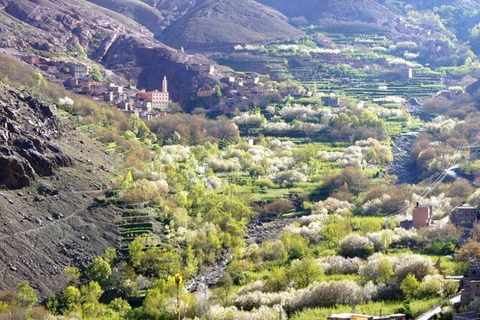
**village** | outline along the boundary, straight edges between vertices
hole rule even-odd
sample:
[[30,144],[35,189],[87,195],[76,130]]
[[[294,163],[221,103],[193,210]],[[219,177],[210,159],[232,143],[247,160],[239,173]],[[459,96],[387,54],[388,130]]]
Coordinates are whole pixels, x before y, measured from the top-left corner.
[[[231,115],[248,110],[254,107],[263,106],[274,103],[281,103],[288,99],[307,99],[317,97],[323,106],[332,107],[340,107],[340,93],[347,93],[344,88],[345,84],[339,86],[337,90],[320,87],[322,80],[318,79],[318,92],[316,83],[310,85],[298,82],[288,81],[279,82],[268,74],[262,75],[255,72],[236,73],[220,71],[214,65],[200,64],[195,64],[189,67],[195,72],[218,79],[218,85],[211,87],[202,87],[196,89],[194,98],[197,104],[213,114],[222,114]],[[147,91],[130,84],[125,85],[104,81],[101,71],[95,66],[91,66],[82,62],[57,60],[46,58],[33,54],[12,54],[17,58],[38,69],[50,81],[58,83],[67,89],[79,94],[91,96],[93,100],[102,101],[121,110],[127,114],[135,114],[141,118],[147,120],[158,118],[164,118],[172,111],[170,107],[171,97],[169,93],[169,82],[174,83],[176,79],[169,79],[164,75],[159,75],[157,87],[161,90]],[[350,57],[337,53],[322,53],[309,56],[296,55],[290,58],[295,67],[291,70],[302,80],[302,73],[309,72],[323,63],[331,66],[348,65],[353,68],[367,68],[373,62]],[[383,71],[376,74],[376,81],[382,82],[397,81],[414,84],[425,80],[423,75],[414,72],[412,68],[403,64],[391,67],[383,59],[381,65],[385,67]],[[391,94],[389,90],[380,88],[380,95]]]
[[[98,101],[102,101],[121,110],[127,114],[135,114],[141,118],[147,120],[158,118],[165,118],[171,111],[169,104],[171,101],[168,89],[169,79],[164,75],[161,81],[161,90],[146,91],[131,85],[124,86],[103,80],[103,77],[98,68],[81,62],[70,62],[45,58],[32,54],[16,54],[15,57],[36,68],[44,74],[46,78],[53,82],[59,83],[67,89],[82,95],[87,95]],[[245,111],[252,107],[266,104],[272,102],[281,102],[288,96],[295,98],[309,97],[313,94],[300,86],[281,85],[270,80],[268,76],[262,76],[254,73],[239,75],[231,75],[220,78],[219,85],[211,88],[201,88],[197,89],[195,98],[201,102],[210,101],[209,112],[218,112],[230,115],[239,111]],[[201,74],[217,75],[214,65],[191,65],[192,70]],[[339,99],[329,95],[321,98],[324,104],[330,106],[339,106]],[[214,99],[214,105],[210,102]]]

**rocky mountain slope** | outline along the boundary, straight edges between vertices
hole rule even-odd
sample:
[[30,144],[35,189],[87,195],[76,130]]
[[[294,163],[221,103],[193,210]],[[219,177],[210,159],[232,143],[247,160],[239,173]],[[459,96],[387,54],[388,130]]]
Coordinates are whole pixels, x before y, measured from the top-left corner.
[[10,88],[0,83],[0,138],[1,142],[0,165],[0,183],[3,187],[0,191],[0,289],[13,289],[21,281],[27,279],[43,298],[47,297],[61,289],[65,284],[65,278],[61,271],[67,265],[86,266],[92,258],[101,254],[108,247],[114,247],[117,243],[117,231],[114,224],[116,213],[113,209],[101,205],[95,198],[101,196],[112,177],[108,169],[114,167],[119,161],[114,155],[106,154],[102,145],[91,139],[84,133],[71,129],[55,115],[52,108],[38,102],[26,92]]
[[168,26],[159,37],[161,41],[171,46],[178,48],[183,46],[187,49],[220,49],[238,44],[251,43],[261,43],[289,38],[295,38],[301,36],[302,32],[287,23],[286,17],[276,11],[251,0],[238,1],[234,0],[221,0],[217,1],[203,1],[178,20]]
[[[180,101],[195,93],[197,84],[214,80],[191,70],[190,64],[209,62],[201,56],[191,56],[170,48],[155,40],[152,33],[129,18],[83,0],[0,0],[0,48],[22,52],[32,52],[57,59],[76,59],[84,61],[93,60],[100,63],[120,76],[138,78],[144,71],[148,74],[154,68],[158,73],[156,77],[142,76],[137,86],[149,89],[160,89],[162,76],[166,73],[170,80],[170,92],[173,100]],[[155,56],[154,60],[146,59]]]
[[313,24],[320,24],[329,23],[333,20],[336,22],[353,22],[351,21],[382,24],[386,23],[396,15],[381,2],[385,1],[367,0],[348,0],[344,1],[334,0],[300,0],[296,1],[282,0],[257,0],[258,2],[273,7],[291,18],[298,18],[302,17],[306,19],[306,23]]
[[230,48],[239,43],[259,43],[288,38],[298,37],[302,33],[288,23],[286,17],[274,10],[252,0],[239,1],[225,0],[208,1],[204,0],[196,0],[192,1],[180,0],[165,1],[133,0],[124,1],[114,0],[88,0],[94,3],[130,17],[147,28],[155,34],[156,38],[168,45],[177,48],[208,50]]

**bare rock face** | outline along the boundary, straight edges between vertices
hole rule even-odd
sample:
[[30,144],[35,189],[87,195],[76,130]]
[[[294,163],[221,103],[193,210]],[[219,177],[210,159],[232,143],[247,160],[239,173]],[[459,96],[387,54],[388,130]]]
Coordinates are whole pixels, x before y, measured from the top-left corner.
[[53,174],[55,168],[69,166],[73,163],[72,159],[63,152],[54,142],[60,135],[56,119],[49,106],[40,103],[25,91],[19,91],[0,85],[0,141],[1,145],[0,152],[0,184],[9,189],[18,189],[29,185],[39,176],[49,176]]
[[120,160],[115,154],[106,154],[103,144],[91,139],[83,130],[71,130],[69,125],[54,115],[50,107],[37,101],[28,92],[11,88],[0,83],[0,209],[0,290],[13,290],[22,280],[28,280],[40,298],[44,299],[63,290],[67,284],[66,278],[62,271],[65,266],[75,266],[83,269],[96,257],[102,254],[106,248],[116,246],[118,239],[118,232],[114,222],[118,212],[100,200],[113,177],[113,173],[107,172],[104,168],[114,168]]
[[303,35],[301,31],[288,24],[286,17],[277,11],[252,0],[237,1],[233,0],[221,0],[217,1],[200,2],[179,19],[165,28],[158,38],[167,45],[178,48],[201,50],[220,50],[231,48],[237,44],[250,43],[262,43],[281,40],[288,38],[297,38]]

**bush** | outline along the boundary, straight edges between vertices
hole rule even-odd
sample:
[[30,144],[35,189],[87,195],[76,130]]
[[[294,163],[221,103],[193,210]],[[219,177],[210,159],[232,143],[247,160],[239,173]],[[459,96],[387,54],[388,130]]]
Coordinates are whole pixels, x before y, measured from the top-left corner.
[[341,253],[344,257],[355,257],[366,258],[374,253],[374,245],[372,241],[366,237],[363,237],[355,234],[351,234],[340,241],[340,245]]

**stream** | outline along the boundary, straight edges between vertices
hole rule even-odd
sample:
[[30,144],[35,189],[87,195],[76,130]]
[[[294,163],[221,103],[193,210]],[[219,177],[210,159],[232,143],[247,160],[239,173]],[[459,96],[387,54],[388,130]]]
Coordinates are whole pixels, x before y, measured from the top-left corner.
[[403,184],[401,183],[413,184],[418,182],[419,173],[417,168],[412,162],[410,158],[409,151],[416,139],[417,135],[415,132],[410,134],[392,136],[392,151],[394,159],[387,169],[387,173],[391,175],[396,175],[397,179],[396,184]]
[[[291,217],[287,218],[279,218],[272,221],[265,222],[257,220],[252,220],[248,225],[248,234],[245,238],[245,243],[247,244],[258,243],[259,244],[265,241],[277,239],[285,227],[295,221],[299,217]],[[213,265],[205,269],[188,282],[185,286],[185,290],[189,292],[193,292],[197,291],[199,284],[202,283],[210,287],[215,286],[222,276],[228,264],[233,258],[233,254],[228,251],[224,251]]]

